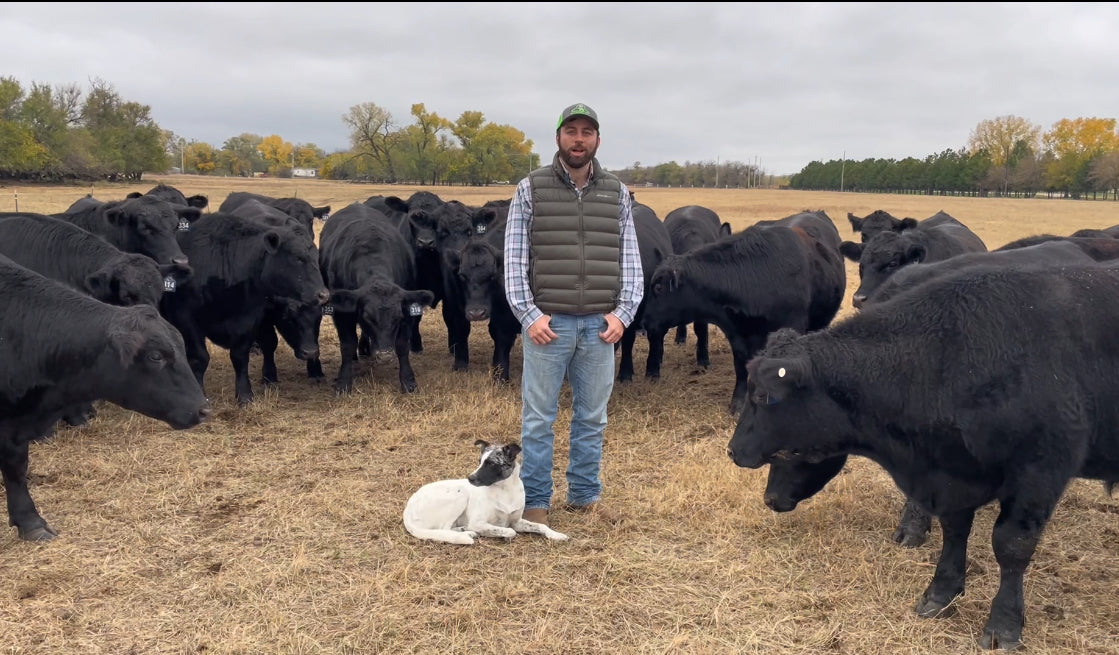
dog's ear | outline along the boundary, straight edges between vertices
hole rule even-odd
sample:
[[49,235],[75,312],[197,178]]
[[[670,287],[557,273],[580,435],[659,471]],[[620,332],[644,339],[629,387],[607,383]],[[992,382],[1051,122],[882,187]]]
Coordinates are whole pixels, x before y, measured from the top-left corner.
[[474,442],[474,446],[478,447],[483,450],[489,446],[490,444],[486,441],[482,439],[479,439]]
[[516,443],[512,443],[504,446],[504,450],[507,456],[511,461],[515,459],[522,449],[520,445]]

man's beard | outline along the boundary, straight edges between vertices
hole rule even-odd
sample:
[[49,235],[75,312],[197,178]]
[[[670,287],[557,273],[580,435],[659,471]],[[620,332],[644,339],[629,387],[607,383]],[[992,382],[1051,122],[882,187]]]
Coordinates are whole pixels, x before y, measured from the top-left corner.
[[560,149],[560,157],[564,164],[570,169],[578,169],[588,164],[593,159],[597,152],[597,147],[590,149],[586,149],[583,154],[576,156],[572,155],[570,150]]

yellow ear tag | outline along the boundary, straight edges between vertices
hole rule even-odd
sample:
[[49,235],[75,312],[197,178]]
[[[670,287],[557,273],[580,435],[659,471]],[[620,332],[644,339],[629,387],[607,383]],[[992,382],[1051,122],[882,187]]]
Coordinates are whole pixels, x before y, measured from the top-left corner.
[[786,369],[782,367],[783,368],[779,368],[778,373],[778,377],[783,378],[786,374]]

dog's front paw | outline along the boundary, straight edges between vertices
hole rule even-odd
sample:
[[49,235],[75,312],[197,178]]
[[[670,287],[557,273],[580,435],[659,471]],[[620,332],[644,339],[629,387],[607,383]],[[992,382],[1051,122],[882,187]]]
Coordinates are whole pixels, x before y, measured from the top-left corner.
[[558,541],[566,541],[571,539],[568,535],[553,530],[545,535],[548,539]]
[[513,539],[517,536],[517,532],[511,528],[502,528],[498,534],[502,538],[509,540]]

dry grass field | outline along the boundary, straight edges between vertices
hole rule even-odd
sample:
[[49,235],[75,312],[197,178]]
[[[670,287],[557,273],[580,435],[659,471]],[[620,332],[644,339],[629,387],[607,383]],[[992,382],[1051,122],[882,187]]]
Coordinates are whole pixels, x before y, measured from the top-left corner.
[[[205,387],[216,408],[210,422],[182,432],[106,403],[83,429],[64,428],[31,450],[31,490],[41,512],[61,536],[46,544],[20,542],[12,528],[0,535],[0,568],[8,581],[0,592],[0,652],[90,654],[635,653],[974,653],[999,575],[988,541],[996,506],[981,510],[970,547],[968,588],[953,618],[920,620],[912,609],[931,576],[940,545],[938,527],[920,549],[902,549],[890,540],[903,497],[878,466],[858,459],[822,492],[789,514],[774,514],[761,503],[766,471],[737,469],[724,452],[734,425],[726,410],[733,382],[731,354],[723,336],[712,330],[712,366],[696,370],[693,347],[668,344],[661,380],[643,380],[645,344],[638,340],[636,381],[614,387],[604,455],[605,502],[625,517],[617,526],[557,510],[550,523],[573,540],[557,544],[531,534],[464,547],[417,541],[402,528],[401,513],[408,496],[426,481],[465,476],[477,463],[474,439],[507,440],[519,438],[520,385],[494,386],[488,370],[492,347],[484,324],[471,331],[471,370],[454,373],[438,309],[423,319],[426,351],[412,356],[420,391],[399,394],[395,362],[362,361],[352,396],[337,397],[328,383],[313,384],[285,344],[278,353],[281,382],[268,390],[260,384],[259,357],[251,363],[257,402],[239,409],[232,395],[233,375],[226,352],[215,348]],[[1026,576],[1027,652],[1053,654],[1119,653],[1119,498],[1107,498],[1098,483],[1075,481],[1060,504]],[[686,204],[710,206],[737,229],[806,209],[824,209],[848,239],[847,211],[862,216],[876,209],[921,219],[943,209],[972,227],[992,249],[1021,236],[1119,224],[1119,204],[1083,201],[980,199],[752,190],[640,189],[636,197],[661,215]],[[317,180],[252,180],[165,175],[134,185],[0,187],[0,211],[20,210],[58,213],[87,192],[109,201],[164,180],[188,194],[207,194],[213,210],[234,189],[301,198],[336,209],[376,194],[410,195],[417,188],[356,185]],[[438,187],[437,195],[473,204],[511,195],[513,187]],[[556,499],[563,500],[568,404],[564,399],[556,429]],[[337,341],[328,319],[323,328],[322,357],[329,380],[338,369]],[[848,262],[848,289],[838,321],[848,315],[858,269]],[[513,350],[513,379],[520,379],[520,341]]]

